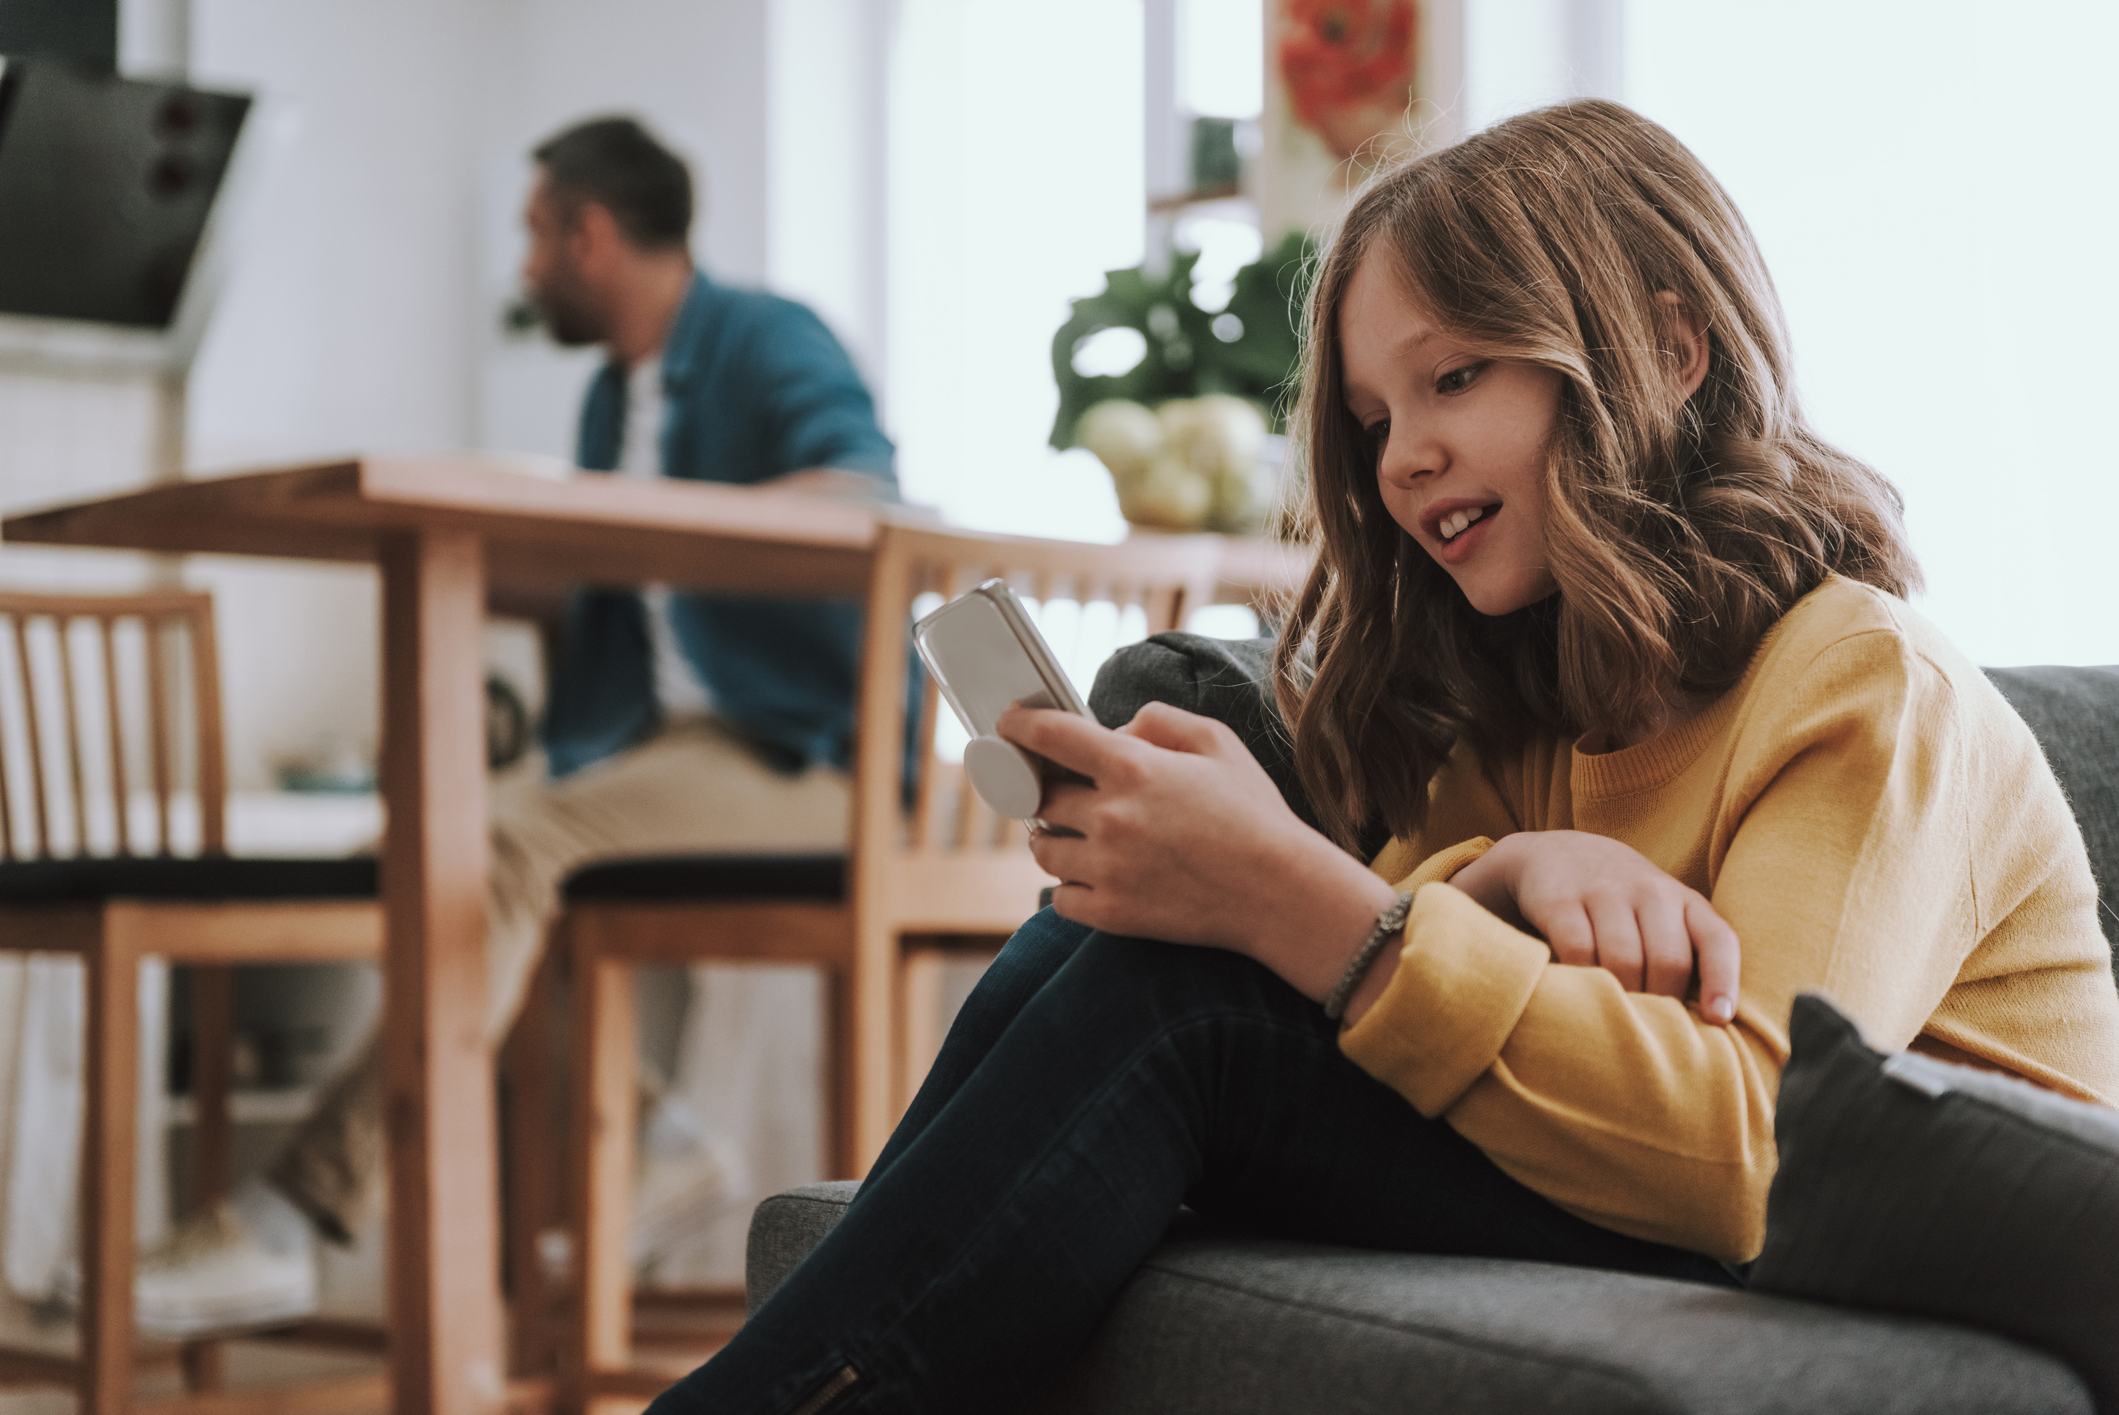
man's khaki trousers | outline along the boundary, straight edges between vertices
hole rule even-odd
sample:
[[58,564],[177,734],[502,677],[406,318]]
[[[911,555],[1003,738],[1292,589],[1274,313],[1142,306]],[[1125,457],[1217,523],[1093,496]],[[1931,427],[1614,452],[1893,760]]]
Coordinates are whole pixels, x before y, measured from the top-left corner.
[[[647,742],[558,782],[513,780],[494,790],[488,911],[489,1040],[495,1048],[514,1020],[556,912],[564,879],[586,863],[613,858],[726,851],[827,850],[844,848],[851,816],[846,774],[823,766],[793,776],[770,769],[732,732],[712,719],[694,719],[665,728]],[[324,1235],[348,1243],[383,1166],[382,1063],[377,1037],[372,1036],[345,1069],[327,1085],[316,1109],[267,1171],[268,1181],[310,1215]]]

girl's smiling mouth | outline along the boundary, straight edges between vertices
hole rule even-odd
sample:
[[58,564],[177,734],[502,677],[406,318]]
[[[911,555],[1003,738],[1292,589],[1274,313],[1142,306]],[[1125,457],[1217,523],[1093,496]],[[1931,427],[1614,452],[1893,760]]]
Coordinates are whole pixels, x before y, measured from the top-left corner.
[[1501,502],[1451,501],[1432,506],[1421,520],[1439,545],[1438,556],[1446,564],[1460,564],[1484,538],[1485,529],[1502,508]]

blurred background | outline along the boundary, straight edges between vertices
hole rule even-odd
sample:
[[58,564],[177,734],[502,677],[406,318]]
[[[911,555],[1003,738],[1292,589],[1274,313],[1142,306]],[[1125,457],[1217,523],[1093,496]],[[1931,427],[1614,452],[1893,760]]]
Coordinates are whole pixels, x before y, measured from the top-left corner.
[[[506,451],[565,458],[593,352],[563,352],[512,320],[530,144],[587,113],[637,113],[689,156],[704,189],[698,256],[717,279],[766,285],[810,303],[836,329],[877,391],[907,495],[971,526],[1108,540],[1126,533],[1109,476],[1087,451],[1055,449],[1055,332],[1116,268],[1158,274],[1191,253],[1191,300],[1211,319],[1239,271],[1289,231],[1319,230],[1333,207],[1332,155],[1289,117],[1276,24],[1369,24],[1385,0],[128,0],[101,0],[114,17],[119,70],[257,95],[250,131],[265,155],[229,230],[223,291],[187,378],[120,373],[0,351],[0,511],[84,497],[155,478],[358,452]],[[2119,8],[2099,0],[1789,0],[1771,7],[1706,0],[1432,0],[1417,7],[1418,104],[1401,137],[1437,141],[1538,104],[1586,93],[1620,98],[1674,129],[1726,183],[1758,232],[1788,311],[1805,398],[1820,428],[1901,486],[1930,585],[1921,607],[1981,663],[2119,662],[2119,625],[2103,575],[2119,494],[2119,456],[2106,429],[2119,362],[2119,276],[2113,269],[2115,119],[2106,72],[2119,46]],[[368,572],[196,560],[180,573],[219,595],[234,786],[258,788],[291,756],[372,751],[375,711],[374,583]],[[155,570],[131,561],[3,547],[0,580],[29,585],[134,583]],[[1106,341],[1071,360],[1080,375],[1120,373],[1141,354]],[[0,53],[10,25],[60,0],[0,0]],[[529,652],[498,630],[496,660]]]

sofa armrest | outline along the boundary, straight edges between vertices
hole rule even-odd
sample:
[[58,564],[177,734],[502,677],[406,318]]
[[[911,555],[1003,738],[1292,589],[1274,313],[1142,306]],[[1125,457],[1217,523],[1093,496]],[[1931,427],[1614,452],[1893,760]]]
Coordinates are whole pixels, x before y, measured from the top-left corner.
[[796,1188],[767,1198],[754,1210],[748,1232],[745,1279],[747,1314],[757,1310],[819,1241],[837,1224],[860,1186],[856,1181],[836,1181]]

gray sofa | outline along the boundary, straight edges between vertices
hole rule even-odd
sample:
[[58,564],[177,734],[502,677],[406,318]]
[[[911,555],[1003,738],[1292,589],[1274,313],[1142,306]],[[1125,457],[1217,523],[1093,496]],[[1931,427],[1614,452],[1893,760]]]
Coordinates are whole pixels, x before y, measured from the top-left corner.
[[[1382,1253],[1214,1234],[1184,1215],[1120,1295],[1086,1352],[1038,1408],[1084,1415],[1308,1415],[1312,1412],[1713,1412],[1717,1415],[2092,1414],[2085,1386],[2060,1360],[1995,1335],[1950,1324],[1627,1275],[1522,1262]],[[2119,668],[2031,668],[1990,672],[2039,738],[2074,806],[2099,880],[2119,879]],[[1298,810],[1303,810],[1273,713],[1257,689],[1264,647],[1167,634],[1118,656],[1099,678],[1091,705],[1106,722],[1124,721],[1143,700],[1157,698],[1228,720],[1255,749]],[[837,1221],[857,1186],[831,1183],[787,1192],[762,1203],[752,1220],[747,1281],[754,1308]],[[2106,908],[2103,921],[2119,972],[2119,916]]]

